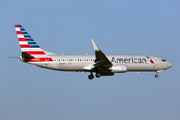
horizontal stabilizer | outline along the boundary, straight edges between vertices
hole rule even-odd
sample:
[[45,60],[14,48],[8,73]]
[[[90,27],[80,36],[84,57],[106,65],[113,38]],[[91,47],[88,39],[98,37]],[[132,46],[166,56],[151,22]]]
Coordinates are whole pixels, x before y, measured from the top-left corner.
[[26,52],[22,52],[22,58],[36,58]]

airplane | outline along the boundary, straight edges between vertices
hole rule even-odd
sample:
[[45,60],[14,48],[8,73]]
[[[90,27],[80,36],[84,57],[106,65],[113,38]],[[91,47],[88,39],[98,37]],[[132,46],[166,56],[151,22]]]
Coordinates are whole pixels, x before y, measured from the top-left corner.
[[124,73],[130,71],[138,71],[150,72],[154,71],[156,73],[155,75],[156,79],[159,76],[158,73],[163,72],[167,69],[172,67],[172,64],[168,62],[164,59],[159,57],[154,56],[142,55],[105,55],[98,47],[93,39],[92,38],[92,43],[95,51],[95,55],[60,55],[50,52],[44,50],[40,48],[40,47],[28,33],[21,25],[17,24],[16,23],[15,27],[21,50],[21,56],[19,57],[21,61],[27,63],[31,65],[58,71],[67,71],[86,72],[90,72],[89,78],[91,81],[94,77],[93,73],[95,73],[95,76],[98,78],[102,76],[112,76],[116,73]]

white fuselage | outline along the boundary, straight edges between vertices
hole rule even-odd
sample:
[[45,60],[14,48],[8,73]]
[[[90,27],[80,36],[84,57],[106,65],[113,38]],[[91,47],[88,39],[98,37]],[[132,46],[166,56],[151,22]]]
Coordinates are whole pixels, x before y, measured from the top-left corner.
[[[51,55],[53,56],[49,56],[53,59],[53,62],[48,61],[48,59],[47,58],[46,62],[38,62],[32,63],[34,62],[29,62],[30,64],[35,65],[40,67],[45,68],[62,71],[91,71],[88,69],[88,65],[90,68],[94,64],[95,56],[96,55]],[[169,62],[165,61],[162,61],[163,59],[159,57],[152,56],[148,56],[155,62],[153,63],[151,63],[149,59],[147,59],[145,55],[106,55],[109,60],[114,65],[119,64],[123,64],[127,65],[127,71],[155,71],[164,70],[169,68],[172,66]]]

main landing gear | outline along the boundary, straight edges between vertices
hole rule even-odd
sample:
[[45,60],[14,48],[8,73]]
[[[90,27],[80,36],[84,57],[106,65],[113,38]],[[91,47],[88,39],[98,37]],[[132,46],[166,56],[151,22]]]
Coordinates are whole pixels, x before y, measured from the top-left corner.
[[91,81],[94,77],[94,76],[91,71],[91,73],[88,77]]
[[96,73],[96,77],[98,78],[101,77],[101,73]]
[[[88,77],[91,81],[94,77],[94,76],[92,72],[91,73]],[[97,72],[95,76],[98,78],[101,77],[101,73]]]

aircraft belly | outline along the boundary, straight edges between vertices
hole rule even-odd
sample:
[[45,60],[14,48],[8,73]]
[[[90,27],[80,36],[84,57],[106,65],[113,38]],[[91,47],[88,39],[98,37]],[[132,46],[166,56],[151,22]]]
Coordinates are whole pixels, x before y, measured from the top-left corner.
[[154,71],[154,65],[146,64],[130,64],[128,65],[127,63],[128,69],[128,71]]

